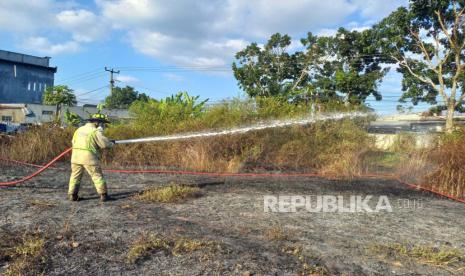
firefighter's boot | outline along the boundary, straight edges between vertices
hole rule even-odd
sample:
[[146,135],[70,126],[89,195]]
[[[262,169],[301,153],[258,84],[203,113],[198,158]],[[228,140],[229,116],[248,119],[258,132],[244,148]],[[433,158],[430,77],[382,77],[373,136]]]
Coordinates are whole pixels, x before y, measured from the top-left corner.
[[68,198],[70,201],[75,201],[73,202],[78,201],[80,200],[80,196],[79,198],[78,194],[70,194],[69,193]]
[[112,199],[107,193],[103,193],[101,194],[100,195],[100,202],[104,202],[108,201]]

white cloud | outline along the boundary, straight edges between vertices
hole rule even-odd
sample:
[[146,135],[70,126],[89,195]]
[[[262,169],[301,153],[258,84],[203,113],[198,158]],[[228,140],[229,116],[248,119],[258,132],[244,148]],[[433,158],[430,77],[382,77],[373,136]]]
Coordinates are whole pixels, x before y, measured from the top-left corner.
[[161,0],[118,0],[114,1],[106,0],[96,0],[97,5],[101,10],[103,17],[115,27],[121,29],[126,29],[135,30],[146,29],[179,37],[202,37],[210,34],[214,31],[216,22],[221,21],[225,7],[224,1],[216,0],[199,0],[195,1],[189,0],[165,1]]
[[380,19],[386,16],[393,11],[398,7],[403,6],[408,6],[408,0],[391,0],[387,1],[375,0],[353,0],[353,2],[357,7],[360,11],[361,15],[366,18],[375,19]]
[[164,76],[164,77],[169,80],[177,82],[181,82],[185,79],[181,76],[173,73],[166,73],[162,75]]
[[83,43],[87,43],[99,40],[105,37],[105,31],[101,20],[91,11],[77,8],[80,5],[73,1],[41,0],[18,0],[12,1],[4,0],[0,0],[0,30],[11,32],[21,48],[43,54],[58,54],[73,53],[78,51]]
[[301,42],[300,39],[292,39],[291,42],[290,47],[289,45],[288,49],[290,52],[303,51],[305,50],[305,48]]
[[351,31],[357,31],[362,32],[362,31],[370,29],[372,25],[376,23],[376,21],[368,20],[370,21],[362,22],[362,23],[354,21],[350,22],[345,27]]
[[[361,23],[353,21],[341,26],[350,31],[356,31],[361,32],[370,29],[374,22],[370,21],[365,22]],[[338,28],[325,28],[321,29],[317,32],[315,33],[319,36],[335,36],[338,30]]]
[[231,30],[240,34],[260,38],[266,38],[276,32],[286,33],[292,35],[301,34],[313,29],[319,28],[329,25],[333,26],[344,22],[346,17],[355,11],[356,7],[348,1],[344,0],[320,1],[322,0],[257,0],[253,1],[245,0],[228,0],[228,7],[224,24],[225,30],[230,26]]
[[322,28],[324,29],[320,29],[316,34],[319,36],[327,36],[332,37],[330,36],[335,36],[337,32],[337,29],[336,28],[332,29],[328,28]]
[[48,38],[39,36],[33,36],[35,37],[30,37],[23,41],[22,48],[35,52],[48,55],[57,55],[65,53],[69,53],[78,52],[80,48],[79,44],[75,41],[68,41],[63,43],[59,43],[53,44],[55,43],[50,42]]
[[116,1],[100,0],[95,0],[96,4],[101,8],[102,14],[105,18],[109,19],[113,22],[113,26],[122,28],[128,25],[139,25],[152,21],[155,16],[156,16],[159,9],[155,5],[155,1],[145,0],[120,0]]
[[87,10],[81,9],[76,10],[66,10],[62,11],[56,15],[57,22],[57,26],[71,33],[74,40],[78,42],[90,42],[101,39],[105,36],[105,32],[104,23],[92,12]]
[[97,5],[101,10],[103,16],[115,27],[125,29],[142,28],[175,36],[192,37],[218,35],[223,34],[240,36],[246,38],[254,37],[259,38],[265,38],[276,32],[295,34],[305,32],[311,29],[328,25],[336,25],[343,22],[348,15],[355,11],[357,7],[348,0],[334,0],[330,1],[312,0],[256,0],[252,1],[246,0],[199,0],[195,1],[189,0],[166,1],[160,0],[96,0]]
[[[257,41],[262,42],[275,32],[290,34],[296,39],[304,36],[306,32],[321,29],[320,34],[333,35],[337,27],[345,24],[348,17],[357,11],[369,18],[377,12],[391,11],[397,4],[390,4],[385,8],[376,1],[369,0],[364,4],[359,0],[334,0],[330,1],[312,0],[253,0],[199,0],[195,1],[187,0],[168,1],[156,0],[96,0],[97,6],[106,22],[119,30],[127,31],[127,40],[136,51],[154,58],[184,66],[207,66],[214,67],[229,66],[235,53],[245,47],[249,41]],[[295,40],[291,46],[291,50],[301,49],[299,43]],[[367,27],[358,25],[348,29],[362,30]]]
[[[214,67],[229,66],[235,53],[245,47],[249,40],[266,39],[273,33],[278,32],[294,34],[307,32],[313,28],[327,24],[337,24],[343,21],[345,17],[354,11],[355,6],[346,0],[323,1],[317,0],[289,0],[285,2],[280,0],[258,0],[254,1],[238,0],[200,0],[196,1],[186,0],[171,1],[153,0],[119,0],[115,1],[103,0],[96,1],[104,18],[116,28],[128,30],[128,40],[134,49],[146,55],[183,66]],[[298,49],[300,45],[294,41],[291,49]]]
[[[160,60],[184,66],[215,67],[229,66],[235,53],[244,48],[250,40],[262,43],[273,33],[278,32],[289,34],[295,39],[303,38],[306,32],[320,30],[319,34],[331,35],[338,26],[347,25],[347,19],[355,14],[361,15],[360,21],[372,21],[386,15],[407,0],[382,1],[378,0],[333,0],[329,1],[313,0],[190,0],[95,0],[95,8],[91,10],[77,1],[39,0],[0,0],[0,30],[11,32],[28,49],[33,45],[39,46],[35,52],[58,53],[75,52],[87,43],[102,41],[116,30],[126,36],[124,39],[137,51]],[[372,24],[358,23],[351,28],[361,30]],[[293,40],[291,50],[300,49],[300,44]]]
[[116,80],[121,82],[128,83],[135,83],[139,82],[139,79],[135,77],[127,75],[118,75],[116,78]]
[[229,66],[228,61],[233,58],[234,53],[238,51],[247,45],[247,41],[234,39],[216,40],[214,41],[170,36],[161,33],[144,30],[146,31],[131,32],[129,38],[132,46],[141,53],[166,61],[173,62],[178,65],[184,66],[201,67],[218,67]]
[[25,32],[29,33],[48,27],[46,26],[54,22],[49,15],[54,8],[54,2],[51,0],[38,0],[28,1],[12,0],[14,1],[6,0],[0,0],[0,30],[4,30],[14,32]]

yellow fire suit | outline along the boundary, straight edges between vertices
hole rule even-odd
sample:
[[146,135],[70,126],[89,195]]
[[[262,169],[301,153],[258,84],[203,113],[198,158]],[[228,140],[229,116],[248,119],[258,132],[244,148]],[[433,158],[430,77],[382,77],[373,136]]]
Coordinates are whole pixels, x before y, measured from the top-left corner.
[[110,148],[114,145],[108,138],[103,135],[102,131],[98,129],[94,123],[88,123],[77,129],[73,136],[72,145],[71,170],[72,170],[69,183],[68,195],[78,194],[81,181],[84,169],[88,172],[91,177],[96,189],[99,194],[106,194],[107,192],[106,182],[103,176],[101,167],[100,166],[100,161],[101,149]]

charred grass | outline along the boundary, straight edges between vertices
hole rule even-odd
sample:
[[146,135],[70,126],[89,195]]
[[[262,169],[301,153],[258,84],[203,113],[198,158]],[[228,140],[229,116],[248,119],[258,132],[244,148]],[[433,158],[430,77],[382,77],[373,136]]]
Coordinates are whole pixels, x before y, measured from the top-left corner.
[[298,275],[322,276],[327,275],[331,275],[327,268],[321,263],[318,257],[312,256],[305,252],[304,248],[299,245],[291,245],[289,246],[285,246],[280,250],[284,253],[292,256],[296,258],[300,264],[301,268]]
[[281,224],[276,226],[265,230],[264,236],[267,241],[274,242],[281,252],[287,255],[291,256],[296,259],[300,267],[298,271],[298,275],[309,275],[316,276],[331,275],[328,269],[324,266],[319,257],[309,254],[305,251],[303,246],[292,242],[291,233],[285,229]]
[[290,236],[284,228],[284,227],[280,225],[266,230],[264,234],[265,238],[270,241],[286,241],[290,240]]

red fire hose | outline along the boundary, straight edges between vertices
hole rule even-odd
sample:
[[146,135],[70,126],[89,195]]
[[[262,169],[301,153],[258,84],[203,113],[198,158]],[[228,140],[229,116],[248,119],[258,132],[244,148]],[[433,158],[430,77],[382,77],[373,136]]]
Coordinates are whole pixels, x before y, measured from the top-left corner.
[[17,185],[21,183],[25,182],[35,177],[47,169],[56,162],[64,156],[70,152],[71,152],[72,148],[69,148],[63,152],[48,163],[32,174],[21,179],[15,180],[16,181],[4,182],[0,182],[0,187]]

